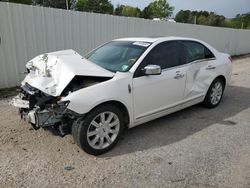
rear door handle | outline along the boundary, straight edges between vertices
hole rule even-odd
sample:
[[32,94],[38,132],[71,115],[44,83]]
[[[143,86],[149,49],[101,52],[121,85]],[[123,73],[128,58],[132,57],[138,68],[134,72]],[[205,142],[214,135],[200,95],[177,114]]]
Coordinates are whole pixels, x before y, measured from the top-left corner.
[[211,70],[216,69],[216,66],[210,65],[205,69],[207,70]]

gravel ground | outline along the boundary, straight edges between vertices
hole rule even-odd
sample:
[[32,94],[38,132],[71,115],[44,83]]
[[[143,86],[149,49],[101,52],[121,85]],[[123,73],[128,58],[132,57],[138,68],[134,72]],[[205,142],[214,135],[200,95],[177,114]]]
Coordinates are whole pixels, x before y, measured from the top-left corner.
[[227,88],[221,105],[214,109],[205,109],[198,105],[148,123],[126,131],[122,139],[112,151],[99,157],[90,156],[79,149],[73,141],[71,134],[63,138],[53,135],[49,132],[44,130],[34,131],[27,123],[20,121],[15,108],[9,106],[7,100],[0,100],[0,183],[0,187],[128,187],[201,187],[250,188],[250,182],[250,57],[241,59],[236,59],[233,63],[233,74],[231,86]]

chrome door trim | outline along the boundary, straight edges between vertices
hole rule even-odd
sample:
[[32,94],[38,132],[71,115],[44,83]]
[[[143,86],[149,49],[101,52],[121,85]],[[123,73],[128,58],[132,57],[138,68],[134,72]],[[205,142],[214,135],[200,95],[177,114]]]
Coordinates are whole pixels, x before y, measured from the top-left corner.
[[203,96],[199,96],[184,102],[173,106],[171,107],[165,108],[161,110],[159,110],[155,112],[145,115],[137,117],[136,120],[138,120],[146,117],[160,113],[168,110],[182,105],[190,102],[204,97],[206,95],[201,95]]

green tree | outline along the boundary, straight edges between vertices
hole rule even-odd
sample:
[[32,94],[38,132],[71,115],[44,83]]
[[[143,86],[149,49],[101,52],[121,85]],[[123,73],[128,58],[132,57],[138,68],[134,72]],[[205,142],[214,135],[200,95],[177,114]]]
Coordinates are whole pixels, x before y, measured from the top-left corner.
[[[65,9],[67,8],[66,1],[67,0],[33,0],[33,4],[38,5],[45,7],[49,7],[56,8]],[[74,8],[76,1],[77,0],[68,0],[68,5],[70,9],[74,9]]]
[[205,11],[201,11],[200,13],[202,13],[200,15],[207,17],[209,17],[209,12]]
[[168,2],[165,0],[154,0],[154,1],[150,3],[147,7],[145,7],[141,14],[141,18],[142,17],[146,19],[150,19],[157,18],[163,19],[168,17],[172,15],[174,8],[175,7],[170,6]]
[[149,6],[145,7],[141,13],[141,17],[147,19],[152,19],[152,12]]
[[221,15],[217,15],[213,12],[212,11],[209,15],[208,20],[209,18],[209,24],[207,25],[214,26],[220,27],[225,26],[225,17]]
[[114,8],[110,1],[106,0],[78,0],[76,5],[76,9],[79,11],[84,11],[89,12],[100,13],[113,14]]
[[121,15],[123,16],[132,17],[140,17],[141,13],[140,9],[136,7],[128,6],[124,6],[122,9]]
[[76,5],[76,9],[79,11],[89,11],[89,4],[88,6],[89,1],[87,0],[78,0]]
[[185,23],[189,23],[189,20],[191,15],[191,11],[189,10],[181,10],[176,14],[175,21],[178,22]]
[[229,21],[228,20],[228,25],[231,27],[241,29],[239,28],[245,29],[249,29],[250,27],[250,11],[249,13],[241,14],[237,14],[235,18],[234,18]]
[[175,7],[170,6],[168,2],[165,0],[154,0],[153,2],[149,4],[149,11],[151,14],[151,18],[158,18],[163,19],[168,17],[172,15],[174,8]]
[[126,5],[122,5],[118,4],[114,11],[114,14],[117,15],[121,16],[122,15],[122,11],[125,6]]
[[207,17],[203,15],[202,15],[200,16],[199,16],[197,20],[197,24],[202,25],[209,25],[209,23]]
[[0,0],[1,1],[6,2],[17,3],[22,4],[26,4],[31,5],[32,4],[32,0]]
[[224,16],[215,14],[214,12],[200,11],[180,10],[176,15],[175,20],[176,22],[187,23],[194,23],[195,18],[196,16],[196,24],[203,25],[215,26],[220,27],[225,27],[228,25]]

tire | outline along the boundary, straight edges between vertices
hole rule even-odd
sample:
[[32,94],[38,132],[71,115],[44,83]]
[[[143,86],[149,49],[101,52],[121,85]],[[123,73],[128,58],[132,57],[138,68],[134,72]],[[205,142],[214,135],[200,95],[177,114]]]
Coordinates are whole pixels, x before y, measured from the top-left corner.
[[209,88],[207,92],[206,96],[203,102],[203,105],[208,108],[214,108],[219,105],[223,96],[225,85],[224,81],[222,79],[218,78],[216,78],[212,83]]
[[87,153],[95,156],[103,154],[109,151],[115,146],[119,139],[124,129],[124,119],[122,113],[119,108],[113,105],[103,105],[96,108],[91,111],[85,117],[75,120],[72,126],[72,135],[74,140],[77,145]]

